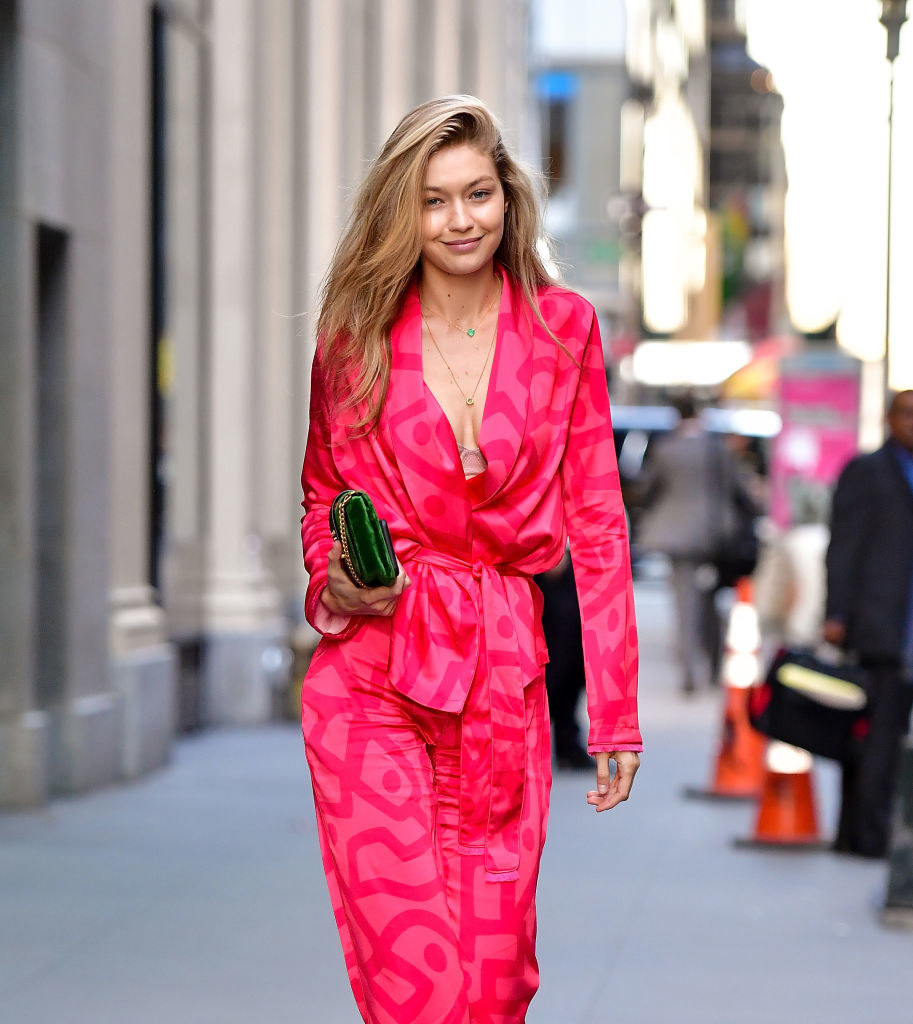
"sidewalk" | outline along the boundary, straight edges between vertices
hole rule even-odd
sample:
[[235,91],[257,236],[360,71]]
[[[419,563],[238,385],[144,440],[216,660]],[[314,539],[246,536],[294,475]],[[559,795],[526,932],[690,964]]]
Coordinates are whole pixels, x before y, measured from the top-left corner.
[[[357,1024],[320,868],[300,736],[294,725],[245,731],[214,731],[181,741],[171,768],[137,784],[57,803],[38,813],[0,816],[0,1022],[20,1024]],[[643,653],[642,708],[647,750],[631,802],[597,819],[584,804],[588,776],[557,774],[540,888],[539,952],[543,986],[528,1016],[528,1024],[590,1024],[626,1020],[655,1024],[906,1024],[913,1019],[913,935],[885,931],[876,920],[887,876],[885,864],[841,859],[826,853],[768,853],[733,849],[730,840],[751,830],[752,807],[685,802],[680,789],[707,781],[719,718],[717,695],[679,698],[665,640],[669,611],[661,586],[645,582],[637,589]],[[823,764],[816,770],[822,823],[830,829],[835,815],[836,774]]]

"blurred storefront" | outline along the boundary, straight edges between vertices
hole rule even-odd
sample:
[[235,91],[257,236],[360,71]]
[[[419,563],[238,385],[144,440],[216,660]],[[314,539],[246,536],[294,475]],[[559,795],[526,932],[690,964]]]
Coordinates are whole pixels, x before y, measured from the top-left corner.
[[188,0],[52,4],[22,0],[0,5],[0,389],[0,492],[0,650],[0,806],[25,806],[146,772],[167,761],[176,728],[263,721],[275,713],[293,649],[311,642],[300,613],[304,581],[298,539],[300,463],[306,436],[313,299],[365,162],[407,108],[434,95],[462,90],[480,95],[521,137],[527,126],[527,0]]

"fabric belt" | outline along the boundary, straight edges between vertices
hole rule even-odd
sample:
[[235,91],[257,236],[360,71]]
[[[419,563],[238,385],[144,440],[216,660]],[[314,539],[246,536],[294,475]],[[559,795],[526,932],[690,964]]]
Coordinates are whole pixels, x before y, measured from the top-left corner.
[[[519,655],[519,639],[503,577],[533,578],[510,567],[467,561],[424,547],[405,555],[404,563],[418,563],[444,570],[469,598],[476,611],[475,650],[461,652],[462,672],[472,671],[461,716],[461,775],[459,801],[459,853],[484,857],[487,880],[504,882],[518,879],[520,848],[520,824],[525,788],[526,762],[526,717],[524,687],[530,680],[524,678]],[[409,627],[420,629],[422,624],[413,621]]]

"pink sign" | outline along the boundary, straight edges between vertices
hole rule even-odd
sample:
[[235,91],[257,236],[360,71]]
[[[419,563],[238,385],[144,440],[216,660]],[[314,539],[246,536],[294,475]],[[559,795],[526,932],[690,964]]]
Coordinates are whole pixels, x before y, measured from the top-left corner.
[[782,429],[774,443],[771,460],[771,517],[780,528],[804,522],[826,520],[833,484],[845,464],[857,451],[860,386],[859,361],[834,351],[805,354],[784,359],[781,365],[779,400]]

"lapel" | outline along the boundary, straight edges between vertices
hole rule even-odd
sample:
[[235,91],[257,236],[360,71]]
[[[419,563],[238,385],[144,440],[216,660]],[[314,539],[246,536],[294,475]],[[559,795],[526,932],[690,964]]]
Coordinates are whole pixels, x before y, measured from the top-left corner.
[[408,288],[401,312],[391,330],[391,378],[383,417],[391,436],[391,446],[407,493],[424,531],[446,536],[450,542],[447,546],[460,551],[468,541],[470,517],[469,498],[453,431],[438,404],[425,386],[422,367],[421,314],[417,285],[414,280]]
[[531,315],[520,291],[502,268],[503,288],[498,320],[496,346],[479,438],[480,447],[489,466],[485,472],[469,481],[465,480],[453,431],[441,407],[425,385],[422,368],[421,312],[416,281],[409,285],[400,314],[391,331],[391,377],[385,413],[392,444],[407,492],[423,523],[435,527],[455,537],[468,538],[470,506],[480,506],[492,500],[504,486],[516,462],[526,429],[533,361]]
[[888,467],[888,471],[894,481],[897,488],[903,493],[909,511],[913,514],[913,490],[895,453],[890,442],[886,442],[881,449],[884,461]]
[[505,485],[516,463],[527,427],[533,360],[533,340],[532,315],[520,289],[502,267],[503,290],[498,322],[498,338],[479,437],[480,447],[488,463],[487,471],[471,481],[474,505],[479,506],[491,501]]

